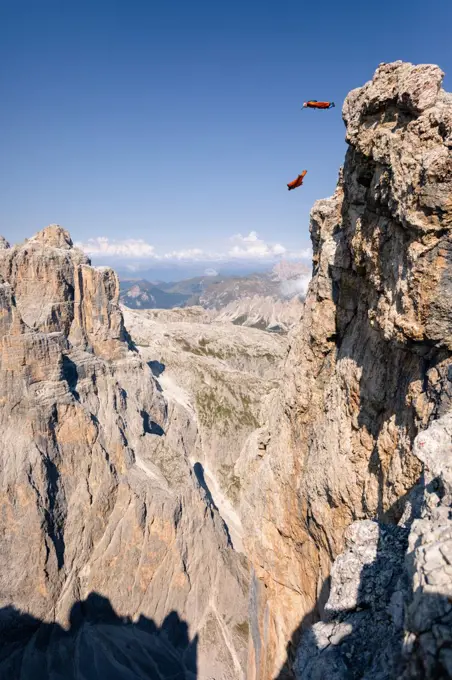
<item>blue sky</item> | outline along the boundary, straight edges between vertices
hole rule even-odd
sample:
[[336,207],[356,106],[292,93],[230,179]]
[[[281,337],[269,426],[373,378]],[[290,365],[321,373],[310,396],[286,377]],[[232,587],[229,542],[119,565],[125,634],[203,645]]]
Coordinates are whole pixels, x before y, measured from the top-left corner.
[[[11,241],[21,240],[49,223],[63,224],[77,242],[104,237],[111,253],[122,248],[115,241],[142,240],[144,252],[163,254],[201,250],[223,255],[234,247],[270,253],[278,245],[297,252],[309,246],[309,210],[315,200],[332,194],[345,150],[341,105],[348,91],[367,82],[380,62],[401,59],[419,63],[438,63],[446,72],[445,87],[452,90],[452,52],[451,48],[452,2],[408,0],[298,2],[230,0],[224,3],[176,0],[0,0],[0,56],[1,62],[0,153],[0,231]],[[326,112],[300,111],[301,103],[308,98],[335,100],[338,108]],[[303,187],[289,194],[286,184],[305,168],[309,171]]]

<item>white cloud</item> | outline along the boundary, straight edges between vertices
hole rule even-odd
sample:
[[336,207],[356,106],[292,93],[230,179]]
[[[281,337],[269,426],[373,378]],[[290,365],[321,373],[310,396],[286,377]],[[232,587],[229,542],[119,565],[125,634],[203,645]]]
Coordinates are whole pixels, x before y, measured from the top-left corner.
[[299,277],[295,279],[291,279],[281,282],[281,292],[284,297],[290,298],[297,294],[305,298],[311,278],[311,274],[307,274],[303,274]]
[[223,262],[232,260],[269,262],[278,260],[282,257],[289,259],[311,259],[312,253],[310,247],[297,251],[290,250],[279,243],[273,243],[260,238],[256,231],[251,231],[248,235],[237,234],[228,239],[233,245],[225,248],[219,252],[206,251],[197,247],[158,253],[154,246],[141,239],[111,240],[107,237],[96,237],[75,244],[84,252],[97,260],[103,259],[112,261],[119,260],[129,260],[127,266],[131,269],[137,266],[133,261],[172,262]]
[[247,259],[273,259],[278,256],[286,254],[286,248],[280,244],[271,244],[259,238],[257,232],[251,231],[248,235],[236,234],[230,239],[237,244],[228,251],[228,255],[232,258]]
[[291,253],[291,257],[303,260],[307,260],[310,262],[312,259],[312,255],[313,255],[311,247],[307,247],[298,251],[294,251]]
[[171,260],[182,260],[201,261],[209,259],[209,255],[202,250],[197,248],[188,249],[177,251],[171,251],[167,253],[160,257],[160,259]]
[[240,234],[238,234],[232,237],[232,239],[238,239],[244,242],[246,242],[253,243],[258,241],[261,239],[259,239],[256,231],[251,231],[248,235],[244,237]]
[[152,258],[156,257],[155,251],[155,247],[147,243],[142,239],[109,240],[108,237],[97,237],[89,239],[86,243],[76,243],[76,246],[80,248],[86,253],[91,256],[100,257],[112,257],[135,258],[139,259],[144,258]]

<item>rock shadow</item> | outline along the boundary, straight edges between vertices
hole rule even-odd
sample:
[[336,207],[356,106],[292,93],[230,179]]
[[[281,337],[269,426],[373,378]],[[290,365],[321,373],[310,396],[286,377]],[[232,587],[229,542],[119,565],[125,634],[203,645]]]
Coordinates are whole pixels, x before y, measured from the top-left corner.
[[62,360],[62,378],[66,380],[69,390],[77,401],[80,401],[80,396],[77,390],[77,386],[79,378],[78,369],[76,364],[72,361],[68,355],[63,355]]
[[165,364],[155,360],[147,362],[150,369],[154,377],[158,378],[164,372],[166,367]]
[[69,628],[65,629],[57,623],[47,623],[17,609],[12,605],[0,609],[0,680],[113,680],[194,680],[198,677],[197,662],[198,637],[190,640],[187,623],[180,619],[176,612],[171,612],[159,628],[153,620],[141,615],[137,621],[118,615],[107,598],[93,592],[85,600],[75,603],[71,609]]
[[130,351],[136,354],[139,354],[138,349],[132,337],[129,332],[125,326],[123,326],[122,336],[121,339],[126,343],[129,350]]
[[205,492],[205,497],[207,502],[211,507],[217,511],[222,521],[224,529],[226,533],[229,545],[234,548],[229,528],[213,498],[212,494],[205,478],[203,465],[199,461],[194,464],[193,469],[199,485]]
[[143,429],[145,434],[150,434],[154,435],[161,436],[165,435],[165,432],[161,426],[150,418],[150,415],[145,411],[141,411],[141,415],[143,419]]
[[[408,537],[412,521],[419,517],[423,488],[421,484],[411,496],[412,512],[409,521],[403,526],[379,523],[372,520],[362,520],[350,526],[355,528],[353,539],[334,564],[331,577],[326,581],[315,607],[301,620],[286,648],[286,660],[275,680],[390,680],[423,678],[430,680],[444,680],[452,678],[450,662],[452,646],[452,614],[450,596],[426,592],[422,587],[414,588],[413,577],[415,572],[411,554],[407,557]],[[441,497],[441,480],[433,480],[425,489]],[[406,631],[411,635],[410,643],[406,644]],[[323,602],[328,594],[328,603]]]
[[158,380],[158,378],[162,375],[166,368],[165,364],[155,360],[147,362],[152,374],[155,379],[155,385],[157,389],[160,393],[163,393],[163,389]]
[[200,462],[196,462],[193,467],[194,472],[198,482],[201,487],[205,492],[206,498],[211,505],[216,509],[216,506],[209,488],[205,479],[203,466]]

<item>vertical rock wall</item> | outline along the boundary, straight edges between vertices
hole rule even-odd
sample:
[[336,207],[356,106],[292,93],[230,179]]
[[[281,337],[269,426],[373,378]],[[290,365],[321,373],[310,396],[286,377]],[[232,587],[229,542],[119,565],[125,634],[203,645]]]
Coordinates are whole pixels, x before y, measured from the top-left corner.
[[189,458],[198,437],[197,429],[180,414],[169,417],[167,404],[147,364],[143,363],[125,331],[118,303],[118,281],[113,270],[92,268],[84,255],[73,247],[68,233],[53,225],[14,249],[3,241],[0,251],[0,639],[0,678],[33,677],[39,667],[47,678],[84,678],[96,668],[97,677],[147,678],[158,677],[202,677],[245,678],[247,651],[247,607],[248,577],[246,559],[233,551],[224,524],[195,476]]
[[[270,411],[267,430],[271,441],[264,454],[251,444],[240,460],[241,476],[247,480],[242,498],[246,548],[261,586],[253,610],[255,634],[255,677],[290,677],[294,651],[301,629],[321,612],[328,596],[331,563],[344,547],[344,532],[354,520],[375,519],[388,524],[398,523],[422,473],[422,463],[412,450],[416,433],[450,409],[452,330],[451,288],[452,274],[452,97],[441,89],[442,73],[437,66],[419,66],[398,62],[379,66],[372,81],[350,93],[342,107],[349,147],[334,197],[314,204],[310,226],[314,252],[313,275],[300,328],[292,334],[284,390]],[[284,644],[294,631],[293,644]]]
[[[149,678],[160,657],[160,677],[278,680],[295,676],[310,679],[450,677],[450,477],[449,473],[452,340],[452,97],[441,89],[442,73],[438,67],[397,63],[380,65],[372,81],[349,94],[342,109],[349,147],[334,197],[317,202],[312,209],[313,275],[300,327],[293,332],[281,391],[268,395],[268,422],[251,434],[231,473],[240,481],[235,510],[241,515],[244,557],[232,549],[223,521],[191,468],[190,454],[199,444],[196,423],[175,407],[171,412],[148,367],[135,350],[119,311],[117,278],[111,270],[92,268],[61,227],[52,226],[14,249],[0,238],[0,634],[5,642],[0,657],[0,677],[22,677],[26,669],[46,667],[47,677],[57,677],[78,644],[107,677],[120,664],[128,677]],[[74,664],[70,678],[85,677],[83,665]],[[116,633],[105,629],[105,612]]]

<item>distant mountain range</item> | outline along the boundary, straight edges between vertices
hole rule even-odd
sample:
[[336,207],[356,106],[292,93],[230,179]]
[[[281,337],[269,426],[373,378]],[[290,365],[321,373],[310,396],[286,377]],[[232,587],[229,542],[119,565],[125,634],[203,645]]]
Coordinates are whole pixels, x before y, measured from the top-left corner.
[[132,309],[170,309],[185,305],[190,296],[182,293],[170,291],[165,291],[163,283],[158,285],[143,279],[144,280],[123,280],[120,284],[120,297],[122,304]]
[[[145,280],[155,282],[176,282],[196,278],[200,278],[219,275],[223,277],[228,277],[232,276],[243,277],[256,273],[268,273],[273,265],[268,262],[253,262],[245,261],[201,263],[160,263],[154,266],[144,267],[132,265],[127,266],[122,262],[109,261],[108,264],[114,268],[120,279],[128,279]],[[93,256],[92,261],[96,266],[105,264],[105,260],[101,260]]]
[[120,284],[122,304],[133,309],[170,309],[177,307],[199,305],[207,309],[221,309],[232,302],[255,296],[275,297],[278,301],[304,295],[309,276],[309,269],[303,263],[281,263],[268,272],[251,274],[246,276],[199,276],[175,282],[151,281],[144,279],[122,278]]
[[257,273],[245,276],[201,276],[174,282],[150,281],[143,279],[121,279],[121,304],[132,309],[169,309],[199,306],[211,312],[211,317],[221,317],[239,325],[246,325],[264,329],[286,332],[299,317],[298,304],[304,296],[310,276],[307,266],[302,263],[287,263],[281,262],[269,272]]

